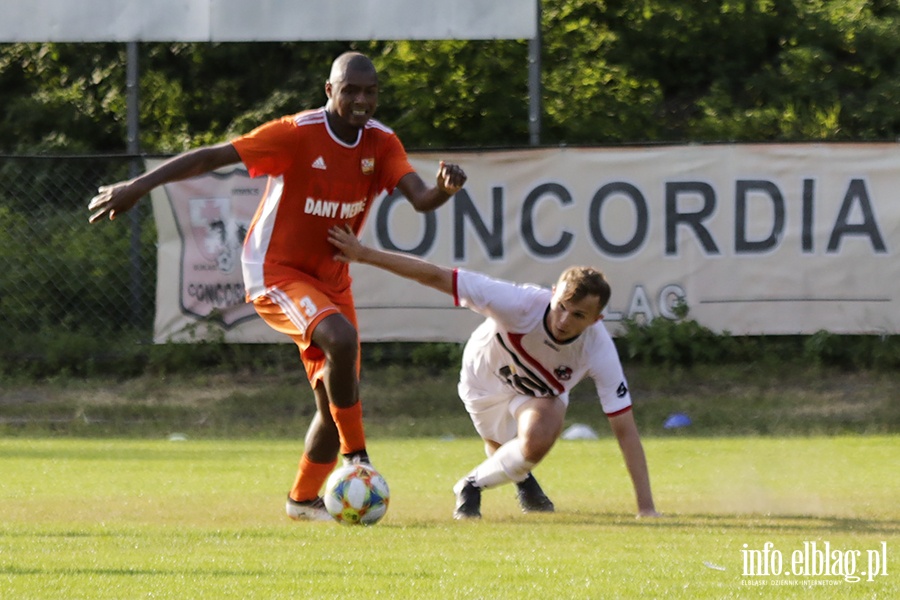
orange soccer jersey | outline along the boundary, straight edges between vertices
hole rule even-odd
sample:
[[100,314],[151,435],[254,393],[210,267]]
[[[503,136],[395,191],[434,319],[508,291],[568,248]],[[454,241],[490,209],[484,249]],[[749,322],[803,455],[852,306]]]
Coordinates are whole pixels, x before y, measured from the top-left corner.
[[373,201],[383,191],[392,191],[403,176],[413,171],[401,142],[391,130],[376,120],[370,120],[361,131],[355,144],[347,144],[335,136],[329,128],[324,109],[319,108],[269,122],[232,142],[252,177],[270,175],[269,183],[248,231],[243,250],[242,261],[248,301],[258,298],[270,287],[295,279],[297,271],[319,282],[326,293],[339,294],[349,289],[348,264],[332,260],[336,250],[327,240],[327,232],[334,225],[349,225],[358,235]]

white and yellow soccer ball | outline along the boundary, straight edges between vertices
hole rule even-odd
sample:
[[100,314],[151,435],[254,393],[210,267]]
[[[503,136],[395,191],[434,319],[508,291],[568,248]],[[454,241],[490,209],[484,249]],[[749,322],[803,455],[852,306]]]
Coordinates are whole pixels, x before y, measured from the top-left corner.
[[389,488],[384,478],[370,465],[362,464],[349,464],[338,468],[332,472],[326,483],[323,499],[327,511],[338,522],[349,525],[373,525],[382,519],[388,508],[390,496]]

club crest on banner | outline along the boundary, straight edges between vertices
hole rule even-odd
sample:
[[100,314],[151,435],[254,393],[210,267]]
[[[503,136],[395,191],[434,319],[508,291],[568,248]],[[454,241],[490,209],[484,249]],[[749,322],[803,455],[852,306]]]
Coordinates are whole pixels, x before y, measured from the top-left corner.
[[195,319],[216,322],[227,328],[256,315],[251,304],[246,303],[241,268],[241,253],[243,241],[260,198],[263,187],[245,176],[223,177],[217,174],[210,175],[193,179],[178,186],[166,186],[166,192],[178,233],[181,248],[179,301],[182,315]]
[[231,216],[231,198],[196,198],[189,200],[190,228],[194,244],[199,253],[210,265],[215,264],[221,274],[231,274],[239,264],[241,245],[248,226],[246,222],[239,222]]

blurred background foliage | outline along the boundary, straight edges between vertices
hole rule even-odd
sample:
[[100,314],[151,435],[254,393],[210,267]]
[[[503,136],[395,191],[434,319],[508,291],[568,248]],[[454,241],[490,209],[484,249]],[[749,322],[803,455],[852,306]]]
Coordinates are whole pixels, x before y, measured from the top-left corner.
[[[659,0],[543,0],[541,25],[542,145],[584,145],[659,142],[893,140],[900,136],[900,6],[895,0],[699,0],[682,4]],[[528,144],[528,41],[391,41],[263,43],[144,43],[140,45],[141,149],[147,153],[171,153],[236,136],[271,118],[324,104],[324,83],[333,57],[350,48],[370,54],[383,77],[379,119],[397,130],[409,149],[524,146]],[[121,44],[46,44],[0,44],[0,153],[124,152],[126,131],[125,46]]]
[[[896,0],[701,0],[680,3],[658,0],[543,0],[541,30],[541,145],[591,145],[727,142],[892,141],[900,138],[900,6]],[[0,44],[0,186],[0,309],[3,313],[0,374],[7,382],[16,376],[43,378],[59,375],[134,374],[246,364],[248,353],[260,358],[258,370],[280,362],[267,353],[218,343],[154,347],[146,344],[152,319],[151,285],[134,291],[121,279],[136,263],[147,282],[155,277],[155,232],[148,211],[132,211],[141,226],[89,229],[84,206],[97,185],[126,178],[126,46],[114,43],[78,44]],[[274,117],[325,104],[324,85],[333,58],[350,48],[369,54],[379,69],[382,87],[378,118],[396,130],[408,149],[522,147],[529,145],[528,40],[392,41],[261,43],[140,43],[140,148],[144,154],[169,154],[232,138]],[[657,320],[647,325],[630,324],[617,342],[627,363],[684,368],[711,362],[758,363],[771,356],[776,364],[797,359],[826,368],[896,370],[900,354],[896,338],[848,338],[823,332],[805,339],[736,339],[707,331],[692,321]],[[457,362],[456,350],[433,344],[414,351],[415,365],[428,369]],[[368,350],[373,357],[408,361],[410,350],[383,346]],[[140,304],[135,322],[116,322],[108,316],[128,304]],[[82,155],[78,160],[30,162],[21,155]],[[293,366],[296,359],[289,346],[269,350]],[[107,161],[84,155],[115,154]],[[64,308],[47,310],[48,298]]]

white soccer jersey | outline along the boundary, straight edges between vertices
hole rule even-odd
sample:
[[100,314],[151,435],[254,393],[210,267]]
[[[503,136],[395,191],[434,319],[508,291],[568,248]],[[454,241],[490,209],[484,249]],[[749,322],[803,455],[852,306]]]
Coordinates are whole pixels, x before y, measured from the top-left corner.
[[457,269],[454,273],[454,301],[456,305],[466,307],[486,317],[486,321],[474,331],[465,347],[461,383],[469,388],[488,394],[507,394],[546,397],[558,396],[568,403],[568,392],[583,378],[588,377],[594,380],[603,410],[609,416],[629,409],[632,402],[616,348],[601,320],[574,339],[561,343],[555,340],[546,329],[543,321],[553,295],[551,290],[531,285],[521,285],[494,279],[478,273]]

